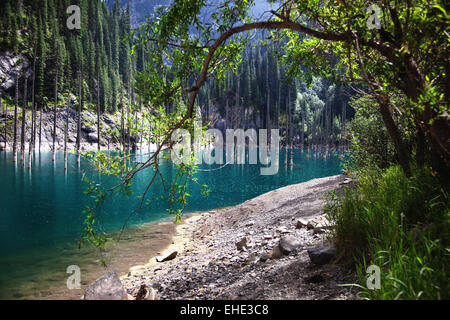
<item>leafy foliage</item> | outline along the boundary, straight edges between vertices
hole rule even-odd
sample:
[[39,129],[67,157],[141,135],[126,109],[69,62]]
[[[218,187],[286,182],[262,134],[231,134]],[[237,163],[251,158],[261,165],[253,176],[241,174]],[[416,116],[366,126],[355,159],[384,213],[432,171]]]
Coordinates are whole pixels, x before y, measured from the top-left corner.
[[[353,258],[361,280],[362,296],[373,299],[448,299],[449,290],[450,234],[450,204],[445,181],[429,168],[414,170],[412,177],[406,177],[397,165],[383,171],[377,170],[367,171],[359,176],[357,188],[348,188],[341,194],[334,193],[329,199],[325,211],[336,224],[333,231],[336,243],[342,256]],[[372,264],[381,267],[381,289],[377,290],[366,289],[366,268]]]

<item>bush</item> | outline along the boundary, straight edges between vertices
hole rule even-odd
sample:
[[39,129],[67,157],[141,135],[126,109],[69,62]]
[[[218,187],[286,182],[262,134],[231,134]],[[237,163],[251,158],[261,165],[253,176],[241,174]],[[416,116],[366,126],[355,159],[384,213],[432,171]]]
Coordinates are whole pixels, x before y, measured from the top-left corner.
[[[335,221],[333,236],[339,252],[344,260],[353,262],[360,277],[363,297],[373,299],[450,299],[448,283],[450,259],[449,237],[450,215],[447,182],[440,181],[436,174],[429,169],[416,169],[410,178],[406,177],[397,165],[383,171],[379,170],[368,171],[360,175],[358,187],[346,189],[341,195],[333,194],[328,201],[325,209],[330,219]],[[381,290],[372,290],[366,289],[366,268],[372,264],[381,267]]]
[[[378,104],[372,99],[366,96],[350,99],[350,105],[355,109],[355,115],[349,124],[346,138],[350,141],[349,150],[350,159],[347,163],[347,168],[353,171],[358,171],[363,168],[374,167],[385,169],[397,162],[395,150],[392,142],[383,122],[381,115],[378,111]],[[404,140],[410,142],[412,139],[411,134],[408,129],[408,124],[397,121]]]

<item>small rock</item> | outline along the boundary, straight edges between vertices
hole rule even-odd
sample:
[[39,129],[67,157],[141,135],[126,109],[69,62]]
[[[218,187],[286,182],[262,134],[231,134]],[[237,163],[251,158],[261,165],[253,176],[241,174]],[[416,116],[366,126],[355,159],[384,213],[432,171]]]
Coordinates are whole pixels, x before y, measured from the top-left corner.
[[288,255],[290,254],[300,246],[300,244],[298,240],[295,237],[291,236],[282,236],[279,243],[279,247],[282,253],[286,255]]
[[240,241],[236,243],[236,247],[238,251],[244,250],[247,246],[247,238],[245,237],[240,240]]
[[149,287],[144,284],[142,284],[136,296],[136,300],[158,300],[157,293],[155,289],[151,287]]
[[177,251],[173,251],[168,254],[162,257],[156,257],[156,261],[161,263],[167,261],[175,259],[176,255],[177,257],[178,252]]
[[274,247],[270,256],[272,260],[273,259],[278,259],[282,257],[283,255],[283,254],[279,246],[280,245],[278,245]]
[[281,233],[289,233],[290,231],[286,229],[288,228],[285,227],[281,227],[276,230],[279,231]]
[[116,272],[111,272],[93,282],[86,290],[84,296],[84,300],[120,300],[124,299],[126,293],[118,275]]
[[316,234],[321,234],[325,232],[325,230],[321,227],[317,226],[313,229],[313,233]]
[[298,219],[300,220],[297,220],[296,228],[299,229],[304,228],[302,227],[307,227],[308,223],[309,222],[303,219]]
[[342,182],[341,181],[340,185],[344,185],[352,183],[353,180],[351,178],[347,178]]
[[312,263],[318,265],[322,265],[326,264],[332,260],[334,258],[336,251],[334,246],[322,246],[318,247],[307,249],[308,254]]

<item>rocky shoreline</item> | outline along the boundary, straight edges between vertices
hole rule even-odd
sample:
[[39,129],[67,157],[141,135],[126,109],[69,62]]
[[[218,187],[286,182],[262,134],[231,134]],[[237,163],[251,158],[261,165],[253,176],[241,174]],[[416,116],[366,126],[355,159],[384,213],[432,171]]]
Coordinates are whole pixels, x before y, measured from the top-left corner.
[[285,300],[308,299],[356,299],[355,290],[338,284],[355,283],[357,279],[354,273],[333,263],[334,250],[328,239],[329,225],[323,213],[323,196],[349,182],[349,179],[342,175],[316,179],[272,191],[233,207],[188,215],[183,218],[183,223],[177,226],[177,230],[171,245],[157,257],[152,257],[147,264],[133,267],[120,279],[128,299],[159,299],[164,300],[187,299],[210,300],[215,299],[238,300],[280,299]]

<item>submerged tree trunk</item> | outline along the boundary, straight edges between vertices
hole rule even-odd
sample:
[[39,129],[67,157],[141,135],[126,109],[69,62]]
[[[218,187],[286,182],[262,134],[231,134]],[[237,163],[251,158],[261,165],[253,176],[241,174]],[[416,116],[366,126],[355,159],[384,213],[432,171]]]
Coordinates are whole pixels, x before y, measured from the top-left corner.
[[21,152],[20,159],[22,164],[24,165],[25,146],[26,134],[26,115],[27,95],[27,78],[25,72],[24,75],[24,91],[23,96],[22,113],[21,134],[21,139],[20,154]]
[[101,146],[100,137],[101,136],[100,131],[100,99],[99,101],[100,93],[100,78],[98,73],[97,84],[97,132],[98,144],[97,148],[99,152],[101,150]]
[[285,132],[285,166],[287,166],[288,160],[288,145],[289,133],[288,135],[289,127],[289,113],[288,109],[289,101],[289,91],[288,89],[288,94],[286,100],[286,110],[285,117],[286,115]]
[[68,134],[68,130],[69,120],[68,122],[69,116],[69,98],[67,101],[65,116],[66,120],[65,118],[64,136],[64,170],[67,170],[67,146]]
[[13,162],[17,162],[17,118],[18,108],[19,88],[19,75],[17,72],[16,77],[15,99],[14,118],[13,138]]
[[271,143],[270,144],[271,139],[271,127],[270,110],[270,94],[268,90],[267,96],[267,100],[266,115],[266,122],[268,145],[270,149]]
[[305,148],[305,113],[306,113],[304,109],[304,104],[302,101],[301,110],[302,123],[301,126],[301,150],[303,151]]
[[39,152],[41,151],[41,147],[42,133],[42,121],[43,105],[41,99],[40,100],[40,105],[39,122]]
[[130,136],[130,110],[131,98],[130,81],[128,84],[128,94],[127,113],[127,118],[126,116],[127,121],[127,125],[126,134],[127,134],[126,139],[126,152],[128,156],[130,152],[130,145],[131,141]]
[[289,132],[290,150],[290,166],[293,166],[293,141],[294,139],[293,122],[292,108],[293,107],[289,106],[289,118],[290,128]]
[[58,83],[59,63],[59,57],[57,57],[56,70],[55,86],[54,97],[54,108],[53,127],[53,135],[52,154],[52,159],[53,163],[55,161],[56,141],[56,130],[57,112],[58,92]]
[[31,131],[29,147],[28,160],[28,168],[31,168],[31,163],[32,151],[34,151],[35,139],[35,87],[35,80],[36,60],[36,55],[34,56],[33,67],[33,71],[32,92],[32,108],[31,117],[32,115],[31,124]]
[[[3,106],[4,110],[3,112],[5,116],[4,129],[4,150],[6,153],[7,145],[7,118],[8,120],[7,113],[7,108],[5,103]],[[0,97],[0,108],[2,107],[1,96]]]
[[79,166],[81,157],[80,153],[81,141],[81,126],[82,106],[82,75],[80,70],[79,75],[79,90],[78,94],[79,98],[78,104],[77,131],[76,145],[77,151],[77,163]]

